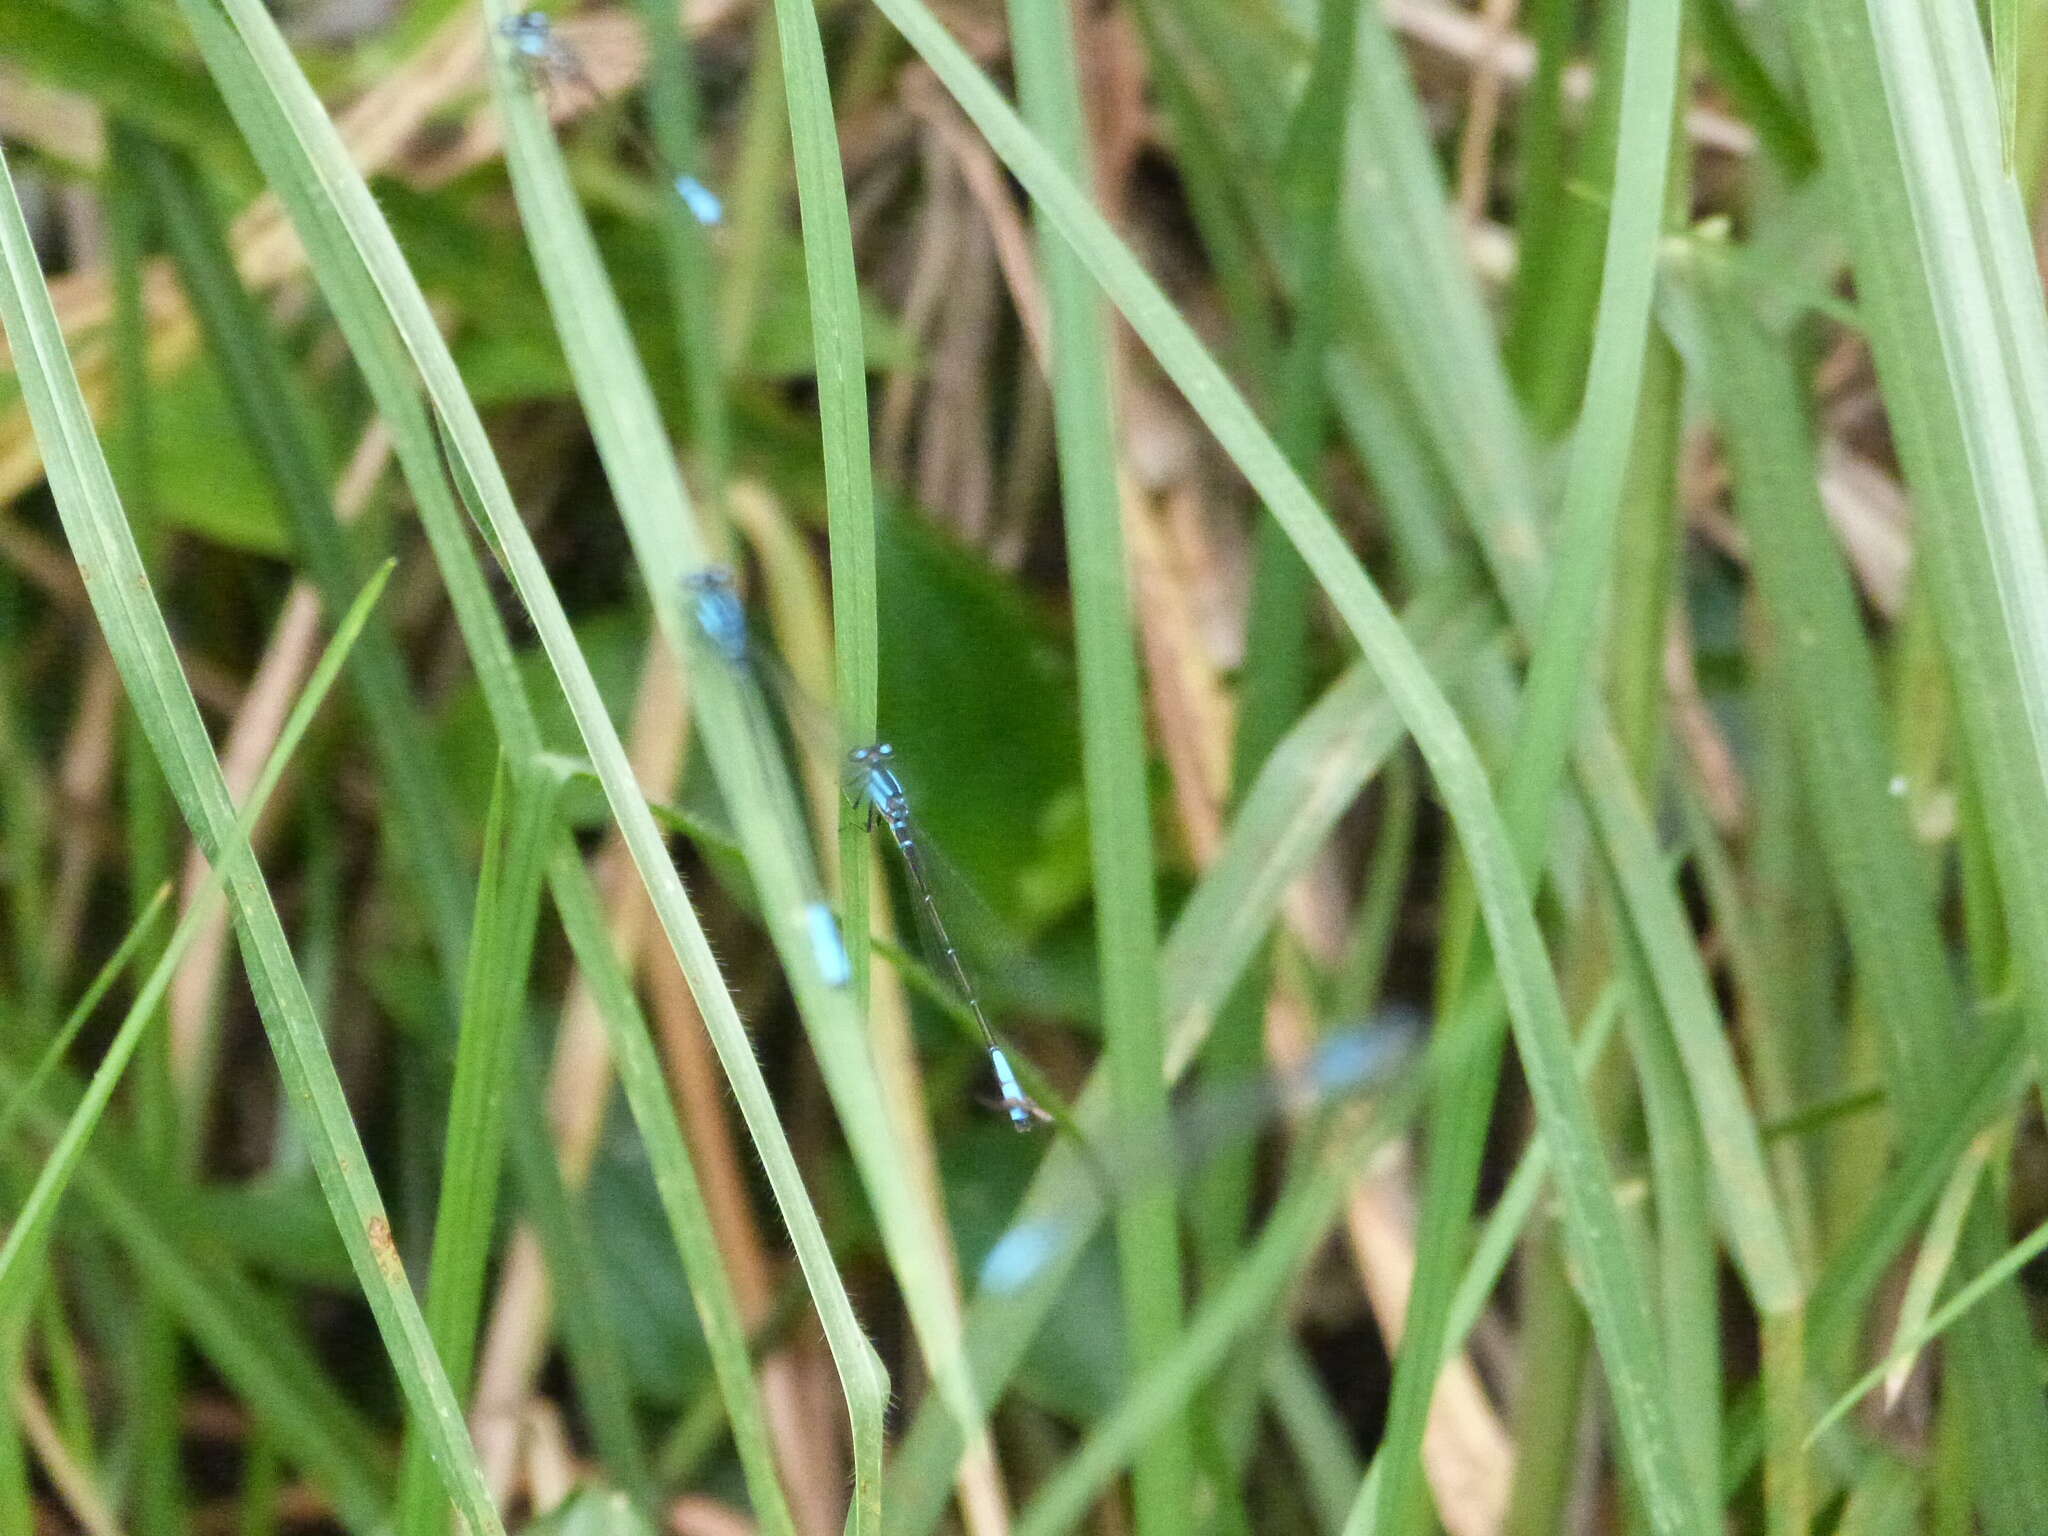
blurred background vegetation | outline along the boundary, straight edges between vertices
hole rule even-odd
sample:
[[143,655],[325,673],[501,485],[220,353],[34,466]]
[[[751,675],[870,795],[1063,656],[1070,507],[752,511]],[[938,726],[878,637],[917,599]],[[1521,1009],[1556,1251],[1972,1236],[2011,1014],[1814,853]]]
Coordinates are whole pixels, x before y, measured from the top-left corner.
[[[645,0],[554,15],[544,58],[522,57],[501,0],[0,0],[0,285],[0,1128],[0,1531],[195,1532],[1188,1532],[2035,1532],[2048,1525],[2048,1410],[2036,1314],[2048,1164],[2033,1084],[2048,987],[2048,337],[2038,265],[2048,13],[2015,0],[947,0]],[[916,957],[917,897],[841,782],[844,751],[886,737],[931,842],[948,927],[1049,1125],[1013,1135],[942,953]],[[685,575],[732,566],[763,658],[743,675],[694,643]],[[808,947],[803,904],[827,895],[853,935],[850,986]]]

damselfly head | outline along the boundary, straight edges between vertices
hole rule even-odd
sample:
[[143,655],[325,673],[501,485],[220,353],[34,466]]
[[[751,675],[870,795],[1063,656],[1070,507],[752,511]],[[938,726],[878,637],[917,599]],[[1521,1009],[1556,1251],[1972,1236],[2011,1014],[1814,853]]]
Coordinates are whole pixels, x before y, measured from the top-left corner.
[[730,567],[720,564],[714,564],[686,573],[682,578],[682,583],[686,590],[696,593],[720,591],[732,593],[736,591],[734,573]]
[[530,10],[514,14],[500,23],[499,30],[518,53],[530,58],[541,58],[549,53],[553,45],[553,36],[550,18],[542,11]]

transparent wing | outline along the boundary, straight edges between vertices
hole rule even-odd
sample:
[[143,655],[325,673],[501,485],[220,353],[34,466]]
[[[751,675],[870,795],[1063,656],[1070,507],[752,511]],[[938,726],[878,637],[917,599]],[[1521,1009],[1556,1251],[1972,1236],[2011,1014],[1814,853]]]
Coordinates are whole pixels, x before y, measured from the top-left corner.
[[[1306,1122],[1311,1137],[1324,1122],[1363,1098],[1407,1084],[1415,1077],[1425,1036],[1420,1017],[1410,1010],[1388,1009],[1369,1023],[1328,1035],[1299,1073],[1264,1074],[1200,1089],[1176,1106],[1166,1135],[1154,1139],[1111,1131],[1082,1144],[1106,1202],[1114,1207],[1163,1182],[1181,1183],[1211,1160],[1261,1133],[1285,1115]],[[978,1269],[982,1286],[1004,1295],[1025,1288],[1051,1257],[1069,1246],[1071,1226],[1056,1216],[1042,1216],[1014,1224],[990,1248]]]

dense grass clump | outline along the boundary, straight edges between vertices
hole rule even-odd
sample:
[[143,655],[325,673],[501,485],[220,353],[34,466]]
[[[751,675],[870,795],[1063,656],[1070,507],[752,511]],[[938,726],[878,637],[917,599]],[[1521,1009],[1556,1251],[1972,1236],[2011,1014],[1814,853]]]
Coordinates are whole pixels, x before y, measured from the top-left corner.
[[2048,143],[2047,30],[2017,3],[1193,0],[930,8],[921,0],[616,5],[545,16],[500,1],[270,10],[259,0],[6,0],[0,23],[0,825],[0,1531],[1022,1533],[2035,1532],[2048,1512],[2048,1417],[2030,1263],[2048,1240],[2035,1070],[2048,1007],[2048,336],[2034,232]]

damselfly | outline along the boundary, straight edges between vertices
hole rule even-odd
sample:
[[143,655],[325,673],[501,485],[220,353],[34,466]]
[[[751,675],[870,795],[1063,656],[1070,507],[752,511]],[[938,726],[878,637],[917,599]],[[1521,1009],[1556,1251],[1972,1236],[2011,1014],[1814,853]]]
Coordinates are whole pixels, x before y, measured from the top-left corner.
[[[781,747],[765,700],[746,616],[731,573],[722,567],[711,567],[687,574],[682,583],[695,634],[733,680],[752,749],[751,775],[780,814],[795,802],[787,783]],[[808,849],[808,833],[785,816],[784,830],[790,847],[799,854],[801,876],[805,884],[800,919],[820,975],[828,986],[844,986],[850,978],[851,968],[836,917],[816,887]]]
[[[605,97],[583,59],[554,28],[547,13],[524,10],[499,23],[500,34],[529,77],[541,88],[566,88],[575,92],[589,108],[601,104]],[[692,175],[667,171],[663,157],[648,137],[629,121],[624,126],[627,136],[649,165],[661,167],[668,183],[694,220],[708,228],[721,224],[724,216],[723,204],[713,191]]]
[[[884,821],[902,857],[920,926],[952,986],[978,1026],[998,1090],[997,1105],[1020,1132],[1053,1119],[1027,1091],[985,1013],[977,991],[940,912],[924,842],[913,821],[907,795],[893,767],[893,748],[884,743],[858,749],[849,755],[849,787],[854,799],[868,808],[870,828],[877,817]],[[683,578],[696,630],[712,652],[746,680],[749,709],[765,727],[765,707],[760,705],[762,663],[755,653],[745,613],[730,571],[711,566]],[[791,696],[786,700],[796,712],[801,702]]]
[[866,805],[870,830],[878,817],[884,822],[901,856],[921,921],[947,972],[979,1026],[1000,1094],[997,1106],[1007,1114],[1015,1130],[1028,1133],[1036,1124],[1050,1123],[1052,1117],[1027,1094],[985,1014],[965,966],[945,926],[932,887],[921,843],[912,819],[908,796],[893,767],[894,748],[886,742],[857,748],[848,755],[855,798]]

